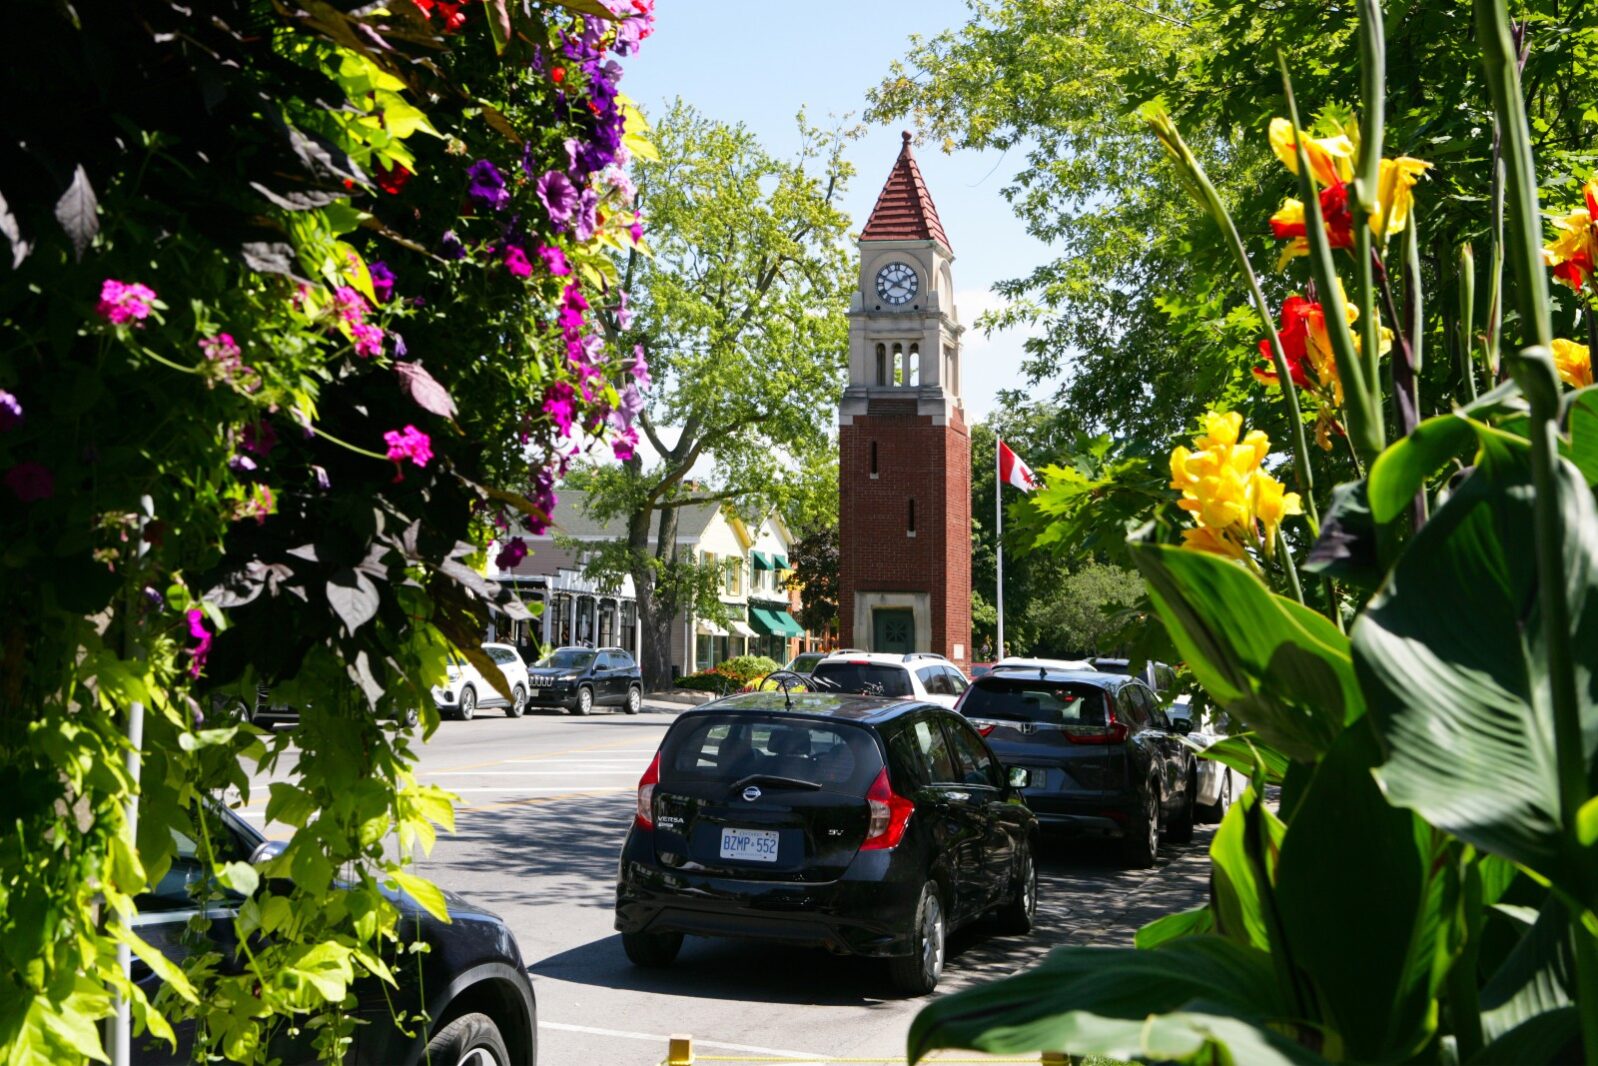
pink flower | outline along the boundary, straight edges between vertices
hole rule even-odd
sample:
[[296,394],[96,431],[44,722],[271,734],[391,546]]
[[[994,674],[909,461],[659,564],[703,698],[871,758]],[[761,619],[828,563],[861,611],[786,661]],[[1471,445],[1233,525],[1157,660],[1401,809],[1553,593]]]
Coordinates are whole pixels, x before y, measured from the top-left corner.
[[496,567],[503,571],[513,570],[528,554],[528,549],[523,539],[519,537],[510,539],[502,548],[496,557],[495,562]]
[[518,277],[525,278],[530,276],[533,268],[524,251],[521,247],[511,244],[506,244],[501,251],[501,258],[509,272]]
[[189,635],[198,642],[188,652],[191,660],[188,673],[194,678],[198,678],[202,671],[212,645],[213,635],[206,627],[204,611],[198,608],[191,608],[186,613]]
[[426,467],[433,455],[429,436],[412,425],[406,425],[402,431],[389,431],[384,434],[384,440],[388,446],[387,457],[396,464],[396,483],[404,479],[399,463],[407,458],[418,467]]
[[231,369],[237,367],[241,358],[241,349],[229,333],[220,333],[200,340],[199,345],[205,358]]
[[635,458],[638,435],[636,428],[630,427],[615,434],[612,438],[613,455],[617,460],[625,461]]
[[335,290],[335,302],[339,309],[339,316],[347,322],[364,321],[364,317],[369,306],[364,296],[357,290],[349,286],[341,286]]
[[385,334],[381,328],[369,323],[359,322],[350,324],[350,330],[354,344],[354,350],[357,355],[365,357],[382,354]]
[[271,424],[264,421],[246,423],[242,430],[240,447],[245,451],[264,457],[268,456],[278,442],[277,434]]
[[136,320],[143,320],[150,314],[153,302],[157,299],[156,293],[145,285],[138,283],[126,283],[110,278],[103,280],[100,299],[96,306],[96,313],[112,324],[120,326]]
[[0,388],[0,432],[7,431],[22,423],[24,415],[23,408],[15,395]]
[[553,246],[541,245],[537,249],[537,253],[552,275],[559,277],[569,276],[572,272],[567,259],[562,249]]
[[635,346],[633,367],[631,371],[639,389],[648,389],[651,383],[649,367],[645,354],[645,350],[643,344],[639,344]]
[[49,498],[53,495],[53,476],[49,470],[41,464],[29,461],[20,463],[10,468],[5,474],[3,479],[5,484],[22,502],[29,503]]
[[546,389],[542,410],[556,422],[562,436],[570,436],[575,416],[573,401],[574,391],[569,382],[557,381]]
[[633,221],[628,227],[629,233],[634,243],[641,243],[643,236],[643,226],[641,220],[641,213],[635,212]]

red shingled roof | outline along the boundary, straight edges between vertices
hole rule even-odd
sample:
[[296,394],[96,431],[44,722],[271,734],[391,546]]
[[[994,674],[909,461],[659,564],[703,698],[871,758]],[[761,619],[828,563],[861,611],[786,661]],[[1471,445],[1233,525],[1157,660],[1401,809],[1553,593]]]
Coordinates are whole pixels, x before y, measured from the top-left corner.
[[902,149],[860,237],[861,241],[884,240],[921,240],[934,239],[952,251],[951,247],[911,150],[911,134],[904,131]]

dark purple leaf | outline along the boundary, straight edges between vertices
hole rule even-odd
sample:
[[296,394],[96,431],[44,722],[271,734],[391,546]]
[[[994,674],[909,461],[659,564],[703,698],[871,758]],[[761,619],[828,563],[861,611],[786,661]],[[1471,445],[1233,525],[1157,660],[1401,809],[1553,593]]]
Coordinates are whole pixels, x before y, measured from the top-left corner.
[[453,418],[456,413],[456,405],[446,389],[418,362],[401,362],[394,365],[407,392],[418,405],[429,412],[447,418]]
[[269,201],[282,209],[292,211],[312,210],[325,206],[349,195],[347,190],[333,190],[309,188],[297,189],[284,192],[277,192],[258,182],[252,182],[251,186]]
[[368,577],[352,569],[346,568],[336,573],[326,584],[326,592],[330,605],[352,635],[363,625],[374,617],[380,604],[380,598],[376,588]]
[[86,173],[81,165],[75,169],[72,181],[55,206],[54,213],[73,245],[76,258],[80,259],[99,231],[97,199]]
[[295,253],[292,246],[283,242],[247,242],[241,246],[241,256],[248,267],[260,273],[277,274],[294,278]]

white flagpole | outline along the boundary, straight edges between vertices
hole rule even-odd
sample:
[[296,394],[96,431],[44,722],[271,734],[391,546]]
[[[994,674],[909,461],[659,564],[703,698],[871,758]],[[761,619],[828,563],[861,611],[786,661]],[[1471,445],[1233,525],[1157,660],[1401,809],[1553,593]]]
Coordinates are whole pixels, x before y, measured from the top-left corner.
[[995,651],[995,661],[1002,660],[1005,656],[1004,628],[1002,528],[1002,493],[1003,481],[1001,452],[1003,439],[996,437],[995,459],[996,469],[995,499],[996,503],[996,548],[997,560],[996,583],[997,635],[997,647]]

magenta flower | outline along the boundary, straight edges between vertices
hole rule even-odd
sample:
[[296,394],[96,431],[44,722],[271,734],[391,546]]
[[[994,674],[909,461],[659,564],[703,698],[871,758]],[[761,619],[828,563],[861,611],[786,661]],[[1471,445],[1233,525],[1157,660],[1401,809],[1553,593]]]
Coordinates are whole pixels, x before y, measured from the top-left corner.
[[368,265],[368,270],[376,299],[380,303],[386,303],[391,299],[396,282],[396,278],[391,269],[383,261],[376,261]]
[[5,484],[22,502],[29,503],[49,498],[53,495],[54,486],[52,473],[39,463],[29,461],[20,463],[10,468],[5,474],[3,479]]
[[630,328],[634,318],[634,314],[628,306],[628,297],[626,291],[618,293],[618,302],[615,312],[618,329],[625,330]]
[[187,651],[190,657],[189,675],[194,678],[198,678],[202,672],[212,646],[213,636],[206,625],[204,612],[199,608],[191,608],[186,613],[189,634],[197,643]]
[[545,245],[539,245],[536,251],[552,275],[559,277],[571,276],[572,271],[567,259],[561,248]]
[[276,431],[268,421],[262,421],[246,423],[242,429],[240,446],[243,450],[263,457],[268,456],[278,442]]
[[512,570],[528,555],[528,548],[521,537],[513,537],[505,544],[497,555],[495,561],[496,567],[504,572]]
[[643,226],[641,220],[641,213],[635,211],[633,221],[628,228],[631,237],[634,243],[641,243],[643,236]]
[[574,402],[574,390],[568,382],[558,381],[546,388],[542,410],[554,420],[562,436],[570,437],[575,417]]
[[112,324],[118,326],[145,319],[151,312],[153,302],[157,299],[156,293],[145,285],[138,283],[126,283],[108,278],[103,281],[100,299],[96,306],[96,313]]
[[7,431],[21,424],[23,420],[23,408],[15,395],[5,390],[0,390],[0,432]]
[[639,388],[646,389],[650,387],[651,381],[650,372],[643,345],[639,344],[635,346],[633,365],[631,369],[632,374]]
[[611,439],[613,455],[618,461],[627,461],[635,458],[638,439],[637,428],[630,427],[617,433]]
[[365,357],[382,354],[385,333],[381,328],[370,323],[360,322],[350,324],[350,330],[354,344],[354,350],[357,355]]
[[[397,473],[400,462],[407,459],[419,467],[426,467],[433,455],[429,436],[412,425],[406,425],[402,431],[389,431],[384,433],[384,441],[388,445],[387,458],[395,462]],[[396,477],[396,481],[403,479],[401,475]]]
[[587,242],[598,229],[598,195],[593,189],[585,189],[580,195],[573,222],[575,235],[579,241]]
[[501,250],[501,258],[509,272],[517,277],[524,278],[530,277],[533,268],[524,251],[521,247],[511,244],[505,244]]
[[218,363],[227,368],[232,369],[238,367],[241,357],[241,350],[231,335],[224,332],[203,339],[198,343],[205,358]]
[[509,204],[510,194],[503,176],[491,161],[483,159],[472,164],[468,169],[468,195],[497,212]]
[[578,191],[567,176],[559,171],[551,170],[538,179],[536,186],[537,195],[544,205],[552,223],[562,228],[570,221],[573,211],[577,208],[579,200]]

